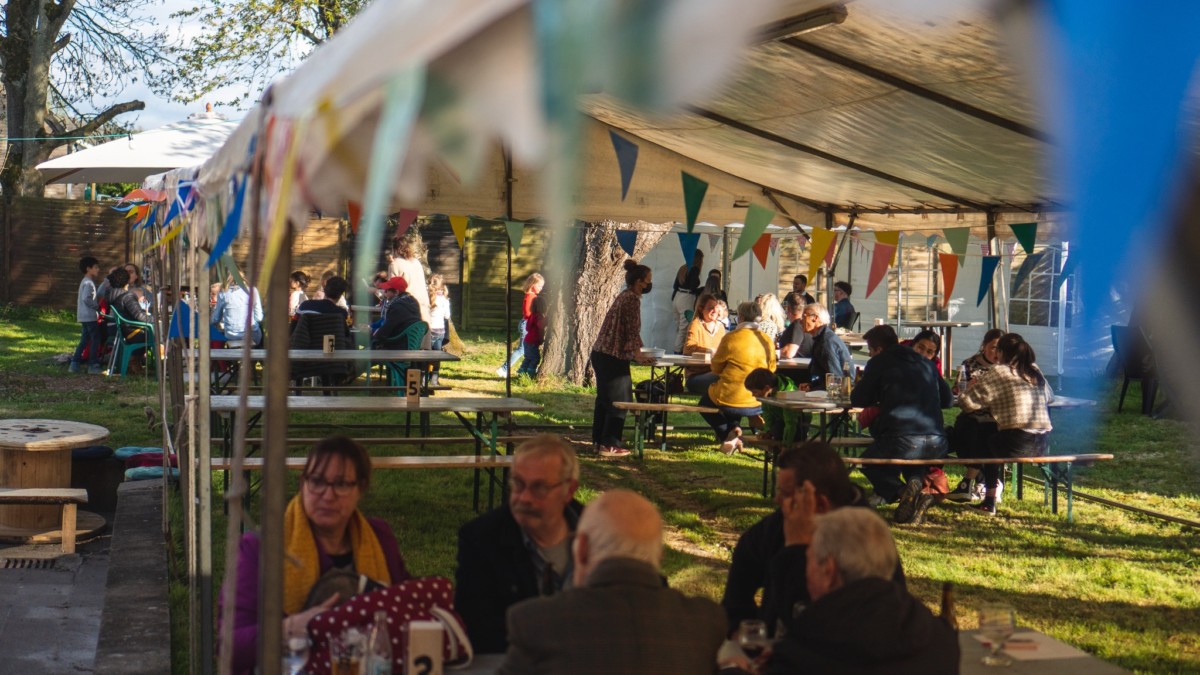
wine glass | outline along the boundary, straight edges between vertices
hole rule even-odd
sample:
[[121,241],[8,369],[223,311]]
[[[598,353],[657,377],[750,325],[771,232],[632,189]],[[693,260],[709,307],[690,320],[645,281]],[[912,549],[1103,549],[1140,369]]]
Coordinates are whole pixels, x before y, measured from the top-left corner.
[[766,651],[770,644],[767,635],[766,623],[761,620],[744,620],[740,622],[738,634],[738,643],[741,649],[751,661],[757,660]]
[[1005,643],[1012,635],[1015,629],[1015,614],[1012,607],[1004,604],[989,604],[980,609],[980,633],[991,643],[991,652],[982,659],[983,664],[990,666],[1009,666],[1012,661],[1008,656],[1000,653]]

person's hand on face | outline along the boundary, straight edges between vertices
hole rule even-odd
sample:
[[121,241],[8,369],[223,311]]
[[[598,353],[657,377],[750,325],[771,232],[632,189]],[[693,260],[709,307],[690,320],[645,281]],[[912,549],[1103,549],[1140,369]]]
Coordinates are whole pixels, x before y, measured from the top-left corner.
[[783,517],[783,522],[785,545],[808,545],[812,540],[813,533],[815,529],[813,519],[816,514],[816,493],[813,484],[807,480],[797,489],[793,490],[791,494],[780,496],[780,506]]

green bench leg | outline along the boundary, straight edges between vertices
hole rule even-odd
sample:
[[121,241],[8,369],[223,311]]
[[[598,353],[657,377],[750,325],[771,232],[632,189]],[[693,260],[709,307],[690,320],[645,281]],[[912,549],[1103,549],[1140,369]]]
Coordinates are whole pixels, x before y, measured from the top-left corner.
[[[644,451],[643,420],[641,411],[634,411],[635,441],[635,446],[639,461],[644,460]],[[651,419],[647,416],[647,420]]]

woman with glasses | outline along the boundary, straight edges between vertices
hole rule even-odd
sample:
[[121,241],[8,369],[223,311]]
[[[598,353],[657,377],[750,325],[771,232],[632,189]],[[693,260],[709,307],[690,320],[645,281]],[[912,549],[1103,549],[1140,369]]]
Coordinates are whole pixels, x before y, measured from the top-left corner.
[[[410,578],[391,528],[382,519],[365,517],[358,509],[359,502],[369,487],[371,467],[369,455],[361,444],[342,436],[333,436],[320,441],[310,450],[300,482],[300,492],[289,502],[284,515],[284,614],[282,618],[284,637],[306,636],[308,622],[316,615],[346,599],[337,594],[324,598],[312,592],[319,582],[348,574],[367,578],[367,586],[391,586]],[[248,531],[241,539],[236,579],[233,649],[233,673],[253,673],[257,665],[259,550],[259,534]]]

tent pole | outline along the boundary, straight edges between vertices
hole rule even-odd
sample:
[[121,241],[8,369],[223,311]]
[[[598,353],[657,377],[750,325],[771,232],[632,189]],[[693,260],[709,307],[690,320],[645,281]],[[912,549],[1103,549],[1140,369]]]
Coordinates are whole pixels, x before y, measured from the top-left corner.
[[[506,326],[505,397],[512,397],[512,374],[511,370],[512,340],[512,276],[513,254],[511,242],[506,242],[506,253],[507,265],[506,270],[505,321]],[[506,219],[511,220],[513,216],[513,203],[512,186],[514,181],[513,174],[511,153],[507,147],[502,147],[505,176],[505,195],[506,207],[505,211]]]
[[[996,255],[999,249],[999,243],[996,233],[996,223],[997,217],[995,211],[988,211],[986,214],[986,231],[989,251],[992,255]],[[998,322],[998,308],[995,290],[995,276],[994,273],[992,279],[989,285],[989,328],[997,327]]]

